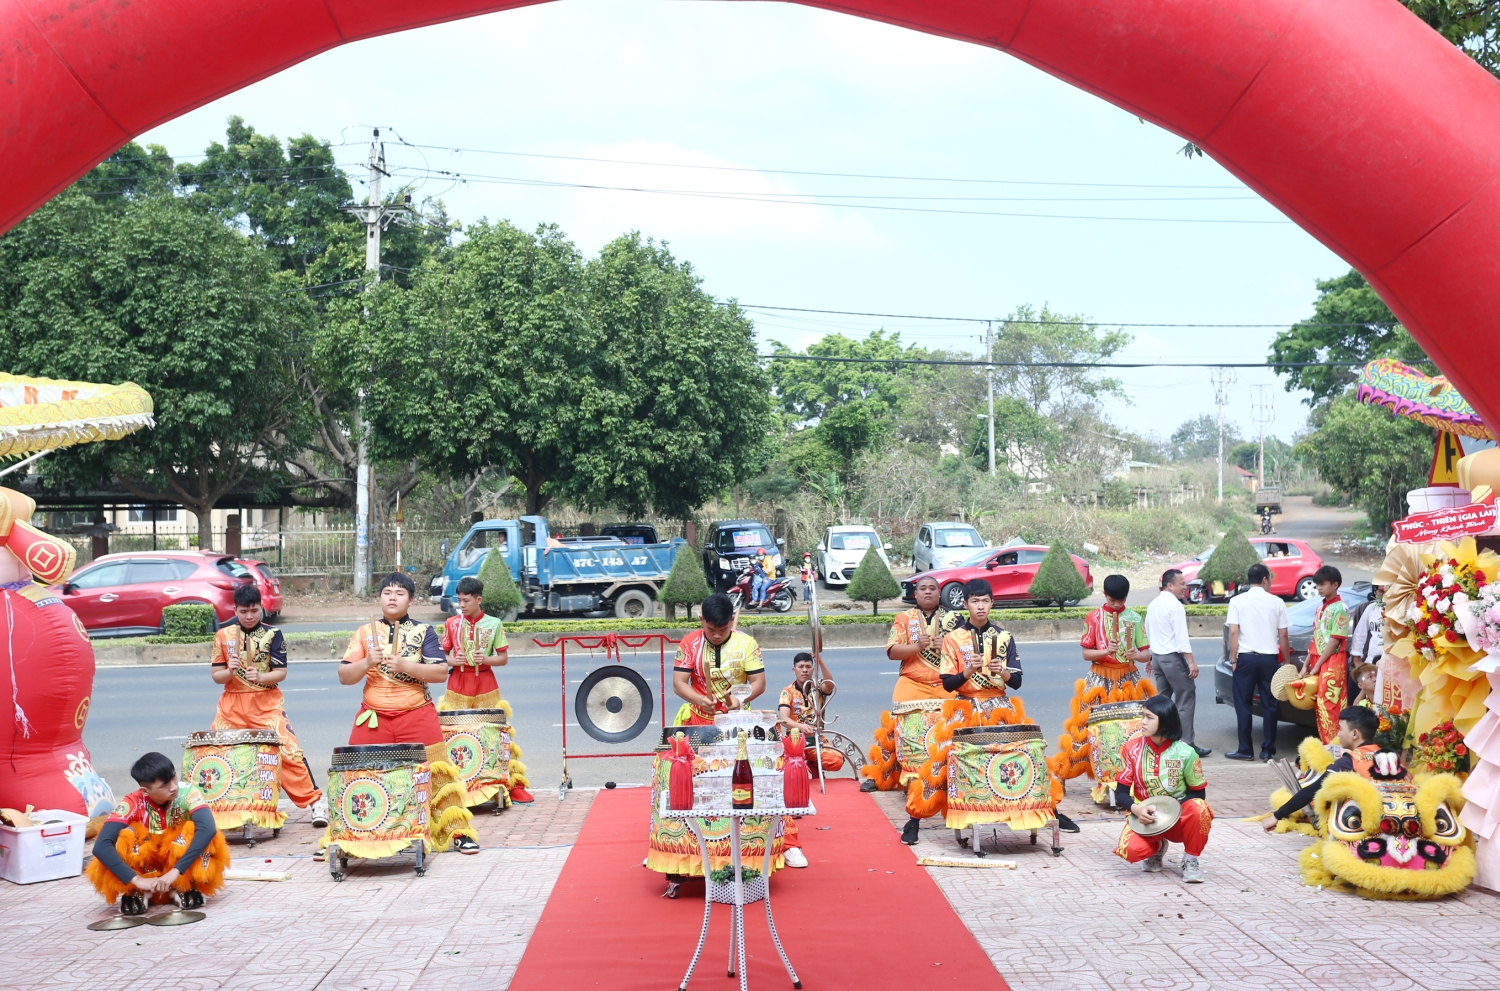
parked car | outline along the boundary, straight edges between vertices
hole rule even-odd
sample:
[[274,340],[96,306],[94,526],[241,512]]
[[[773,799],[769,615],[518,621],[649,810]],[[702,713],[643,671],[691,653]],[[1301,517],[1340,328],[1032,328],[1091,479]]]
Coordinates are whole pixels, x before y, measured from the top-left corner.
[[785,575],[786,571],[781,546],[784,542],[773,537],[769,528],[756,520],[737,520],[717,521],[711,524],[705,536],[703,547],[703,565],[707,583],[716,592],[726,591],[736,583],[741,569],[750,557],[760,548],[770,552],[778,575]]
[[826,588],[848,584],[868,549],[873,546],[888,569],[890,564],[887,552],[891,546],[883,543],[872,527],[861,525],[837,525],[828,528],[817,546],[816,572]]
[[102,556],[74,574],[62,587],[63,601],[73,610],[91,636],[134,636],[161,633],[163,607],[179,604],[206,604],[211,606],[219,623],[233,617],[233,589],[255,581],[247,567],[226,554],[209,552],[158,552],[127,552]]
[[[1316,595],[1288,607],[1288,636],[1294,658],[1300,663],[1310,649],[1314,618],[1321,600]],[[1215,688],[1216,702],[1220,704],[1233,704],[1233,671],[1229,654],[1229,632],[1227,618],[1222,629],[1221,656],[1215,666]],[[1340,588],[1339,593],[1351,615],[1362,604],[1369,601],[1372,589],[1370,582],[1360,581]],[[1315,717],[1312,710],[1302,710],[1288,704],[1280,704],[1279,721],[1293,723],[1307,727],[1315,727]],[[1252,711],[1258,718],[1262,713],[1258,691],[1252,701]]]
[[[1311,576],[1325,563],[1305,541],[1255,535],[1249,542],[1261,559],[1272,571],[1272,594],[1299,602],[1317,598],[1316,583]],[[1216,548],[1212,545],[1203,552],[1191,559],[1170,566],[1182,571],[1188,584],[1188,602],[1199,603],[1225,599],[1230,589],[1221,588],[1217,590],[1205,587],[1197,578],[1198,573]]]
[[974,556],[977,549],[989,547],[972,524],[957,522],[928,522],[920,527],[913,544],[913,570],[919,572],[940,568],[953,567]]
[[255,581],[261,593],[264,622],[273,622],[279,618],[284,603],[282,590],[279,580],[268,565],[256,559],[236,558],[232,564],[243,568]]
[[[915,589],[918,579],[930,576],[938,580],[943,603],[948,609],[959,610],[964,609],[963,586],[967,580],[982,579],[990,583],[996,602],[1032,602],[1029,590],[1048,547],[1037,545],[1013,545],[981,550],[956,567],[920,572],[901,582],[903,601],[915,603]],[[1091,594],[1094,582],[1087,562],[1075,555],[1070,555]]]
[[647,545],[661,542],[655,527],[649,524],[612,524],[601,527],[600,535],[615,537],[630,545]]

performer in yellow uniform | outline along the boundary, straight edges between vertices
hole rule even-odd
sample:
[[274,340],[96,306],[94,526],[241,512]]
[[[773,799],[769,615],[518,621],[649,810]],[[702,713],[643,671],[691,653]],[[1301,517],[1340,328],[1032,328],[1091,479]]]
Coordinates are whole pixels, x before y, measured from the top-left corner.
[[[1149,642],[1143,619],[1138,612],[1125,606],[1131,585],[1125,575],[1108,575],[1102,584],[1106,602],[1086,617],[1086,629],[1080,641],[1083,658],[1090,663],[1089,673],[1077,681],[1070,715],[1058,740],[1059,752],[1048,761],[1052,774],[1065,780],[1087,773],[1091,775],[1088,720],[1095,704],[1143,700],[1155,694],[1154,684],[1139,672],[1137,664],[1150,662]],[[1105,803],[1114,788],[1114,781],[1103,781],[1096,784],[1091,794],[1095,803]]]
[[[285,712],[285,699],[279,685],[286,678],[288,658],[282,632],[264,624],[261,594],[253,583],[236,588],[233,596],[237,622],[216,632],[211,653],[211,678],[224,687],[211,728],[215,730],[273,730],[280,736],[280,788],[297,808],[310,808],[313,827],[324,828],[328,825],[327,805],[321,790],[317,788],[310,767]],[[259,824],[276,828],[284,818],[278,814],[276,822]]]
[[435,852],[451,846],[466,855],[480,851],[460,770],[448,760],[447,747],[427,685],[447,679],[448,665],[433,627],[413,621],[406,615],[415,591],[414,582],[404,574],[393,573],[386,577],[379,592],[383,619],[360,627],[351,638],[337,674],[344,686],[364,682],[363,702],[351,731],[349,744],[422,743],[426,748],[431,774],[429,824]]
[[[700,609],[701,628],[685,635],[679,643],[673,662],[673,687],[677,695],[685,700],[674,720],[674,725],[713,725],[715,713],[732,711],[744,707],[765,692],[766,678],[759,644],[750,636],[734,629],[735,614],[732,600],[727,595],[715,594],[705,599]],[[749,685],[749,693],[742,704],[729,690],[736,685]]]

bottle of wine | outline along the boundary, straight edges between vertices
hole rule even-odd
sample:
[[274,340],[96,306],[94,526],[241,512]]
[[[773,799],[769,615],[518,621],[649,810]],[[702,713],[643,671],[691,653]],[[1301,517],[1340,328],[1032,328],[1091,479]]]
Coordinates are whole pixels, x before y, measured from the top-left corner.
[[742,731],[738,736],[738,752],[732,775],[731,786],[732,808],[737,809],[752,809],[754,805],[753,784],[753,775],[748,754],[748,735]]

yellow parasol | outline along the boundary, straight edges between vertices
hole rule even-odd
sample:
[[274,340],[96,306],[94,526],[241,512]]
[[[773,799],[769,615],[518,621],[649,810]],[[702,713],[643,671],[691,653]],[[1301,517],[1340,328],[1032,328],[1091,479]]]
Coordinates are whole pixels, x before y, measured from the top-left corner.
[[0,373],[0,458],[40,454],[75,444],[119,439],[143,427],[154,425],[152,399],[143,389],[133,383],[110,385],[29,377]]

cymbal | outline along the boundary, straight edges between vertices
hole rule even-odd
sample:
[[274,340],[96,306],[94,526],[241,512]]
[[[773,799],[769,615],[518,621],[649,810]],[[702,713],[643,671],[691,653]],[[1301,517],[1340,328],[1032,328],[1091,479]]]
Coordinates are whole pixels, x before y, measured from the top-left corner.
[[1127,820],[1130,829],[1140,835],[1149,837],[1165,833],[1181,818],[1181,806],[1177,799],[1167,796],[1155,796],[1144,800],[1141,804],[1153,807],[1156,811],[1155,819],[1149,824],[1142,821],[1133,812]]
[[141,916],[134,916],[116,915],[89,924],[86,928],[92,931],[110,931],[128,929],[145,924],[147,920]]
[[206,914],[202,912],[177,909],[166,913],[150,916],[145,919],[146,924],[157,926],[177,926],[195,923],[206,918]]

